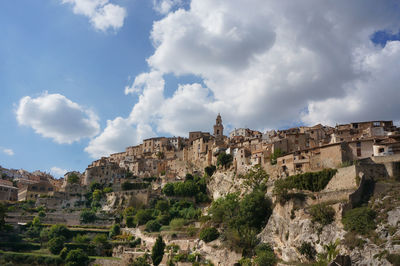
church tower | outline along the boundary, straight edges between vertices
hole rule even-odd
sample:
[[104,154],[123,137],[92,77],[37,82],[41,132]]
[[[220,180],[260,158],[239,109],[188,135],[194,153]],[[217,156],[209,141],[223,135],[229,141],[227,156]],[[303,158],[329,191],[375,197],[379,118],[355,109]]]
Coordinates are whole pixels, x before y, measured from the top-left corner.
[[219,140],[223,139],[223,128],[224,128],[222,124],[222,120],[220,115],[219,113],[216,119],[216,124],[214,126],[214,137]]

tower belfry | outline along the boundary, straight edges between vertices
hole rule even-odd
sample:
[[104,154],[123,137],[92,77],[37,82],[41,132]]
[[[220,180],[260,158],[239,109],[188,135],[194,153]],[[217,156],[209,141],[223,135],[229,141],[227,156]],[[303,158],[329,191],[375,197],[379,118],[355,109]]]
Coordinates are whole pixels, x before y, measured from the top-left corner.
[[223,137],[223,128],[224,128],[222,124],[222,119],[219,113],[218,114],[218,115],[216,119],[216,124],[214,126],[214,137],[217,139],[222,139]]

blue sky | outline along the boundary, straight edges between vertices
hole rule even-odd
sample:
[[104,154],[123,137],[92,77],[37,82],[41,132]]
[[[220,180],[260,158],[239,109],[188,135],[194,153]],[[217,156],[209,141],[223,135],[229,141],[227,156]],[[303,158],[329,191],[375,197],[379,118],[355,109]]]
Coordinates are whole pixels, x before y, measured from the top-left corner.
[[331,124],[361,120],[384,119],[400,121],[397,99],[400,95],[398,70],[400,62],[400,9],[397,1],[355,1],[350,4],[345,1],[329,2],[325,5],[312,0],[294,4],[290,1],[272,1],[252,0],[247,3],[242,1],[180,0],[57,0],[38,1],[21,0],[17,1],[0,1],[0,145],[0,165],[9,168],[51,171],[57,176],[65,170],[83,170],[95,159],[138,143],[145,137],[182,135],[191,130],[211,130],[216,114],[221,113],[227,129],[246,126],[260,130],[318,123]]

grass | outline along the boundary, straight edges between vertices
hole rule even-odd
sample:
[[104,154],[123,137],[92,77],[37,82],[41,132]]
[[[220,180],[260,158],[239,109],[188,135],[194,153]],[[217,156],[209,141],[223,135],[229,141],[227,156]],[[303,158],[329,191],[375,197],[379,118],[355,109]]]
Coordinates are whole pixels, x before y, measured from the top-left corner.
[[60,256],[57,255],[42,253],[26,252],[20,252],[6,251],[2,251],[1,249],[0,253],[1,252],[0,254],[15,254],[36,256],[40,256],[56,258]]

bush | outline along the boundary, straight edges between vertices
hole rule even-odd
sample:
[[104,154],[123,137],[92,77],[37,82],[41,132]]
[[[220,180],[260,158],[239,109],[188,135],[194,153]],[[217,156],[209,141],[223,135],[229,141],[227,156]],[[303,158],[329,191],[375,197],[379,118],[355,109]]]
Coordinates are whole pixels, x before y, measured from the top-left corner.
[[322,204],[317,204],[312,206],[310,210],[310,214],[312,218],[312,223],[317,222],[321,224],[323,226],[327,225],[333,222],[334,220],[335,214],[335,210],[330,206],[324,203],[320,203]]
[[151,220],[146,223],[146,226],[145,230],[149,232],[156,232],[160,231],[161,226],[159,222],[155,220]]
[[71,232],[65,225],[58,224],[56,225],[52,225],[49,230],[48,237],[50,239],[57,237],[63,236],[66,240],[67,239],[71,238],[72,233]]
[[166,245],[161,236],[159,235],[152,249],[151,257],[154,265],[156,266],[160,264],[164,255],[164,250]]
[[392,265],[396,266],[400,266],[400,255],[398,254],[388,254],[386,258]]
[[59,254],[62,259],[65,260],[68,254],[68,250],[65,246],[61,251],[60,254]]
[[78,234],[74,237],[73,238],[73,242],[76,243],[89,243],[90,241],[90,240],[89,236],[85,235]]
[[74,173],[70,173],[72,174],[69,174],[67,178],[67,182],[70,184],[78,184],[80,180],[79,176]]
[[258,245],[255,250],[256,254],[256,259],[255,257],[254,261],[257,266],[271,266],[276,265],[277,261],[277,259],[274,253],[272,247],[268,244],[264,243]]
[[205,168],[204,170],[207,175],[207,176],[211,177],[216,170],[216,166],[212,165],[210,166],[205,167]]
[[146,224],[149,221],[154,219],[153,214],[153,210],[149,209],[142,209],[138,211],[135,216],[137,223],[140,225]]
[[201,229],[200,235],[200,239],[208,243],[218,238],[219,237],[219,233],[217,229],[213,227],[208,227],[210,228],[206,228],[202,230]]
[[111,238],[115,236],[120,234],[120,226],[119,224],[116,224],[112,225],[112,226],[109,233],[109,237],[111,237]]
[[[65,242],[64,247],[67,248],[68,252],[71,250],[82,249],[86,254],[91,255],[97,255],[96,250],[97,247],[102,246],[99,244],[98,243],[96,247],[94,244],[86,243],[66,243]],[[107,241],[106,242],[107,244]]]
[[307,242],[303,242],[301,246],[297,248],[301,255],[305,256],[308,260],[312,261],[314,260],[317,253],[314,247],[311,243]]
[[168,183],[163,187],[162,192],[167,196],[174,196],[174,184],[172,183]]
[[171,229],[175,230],[179,230],[183,228],[186,222],[185,219],[181,218],[175,218],[170,221],[170,225]]
[[121,187],[123,191],[130,190],[139,190],[148,188],[150,185],[150,183],[130,183],[129,181],[125,181],[127,182],[122,183]]
[[80,249],[75,249],[77,250],[70,250],[68,254],[65,261],[66,261],[66,266],[81,266],[88,265],[89,261],[89,257]]
[[279,149],[274,150],[273,154],[272,154],[270,159],[271,165],[275,165],[277,162],[277,158],[283,155],[283,151],[282,153],[281,149],[277,148]]
[[356,232],[360,234],[365,235],[370,231],[375,229],[376,227],[374,219],[376,215],[375,211],[367,207],[359,207],[361,208],[357,208],[347,211],[345,214],[342,219],[342,222],[346,231],[351,231]]
[[41,245],[32,243],[25,242],[0,242],[0,250],[16,251],[17,252],[22,251],[39,250]]
[[86,223],[94,223],[92,222],[96,221],[97,217],[95,212],[91,210],[83,210],[80,215],[81,222]]
[[55,237],[49,240],[48,245],[49,251],[53,254],[58,255],[63,248],[64,246],[65,241],[66,241],[65,237],[61,236],[57,237]]
[[133,216],[127,216],[126,219],[126,225],[128,228],[132,228],[135,227],[134,218]]
[[221,165],[222,167],[226,167],[230,165],[231,164],[233,160],[233,156],[231,154],[227,154],[224,152],[223,152],[219,154],[217,158],[217,165]]

